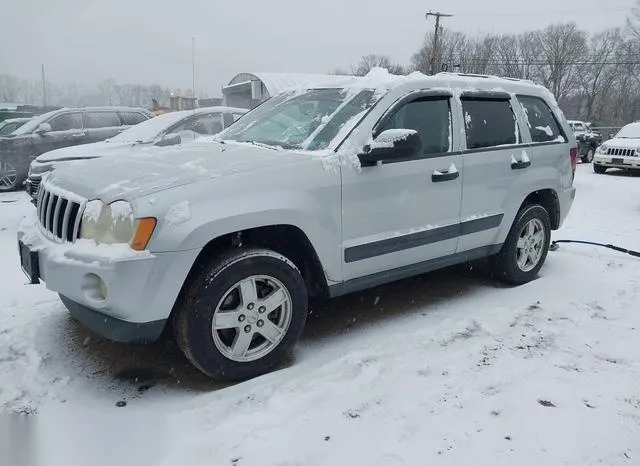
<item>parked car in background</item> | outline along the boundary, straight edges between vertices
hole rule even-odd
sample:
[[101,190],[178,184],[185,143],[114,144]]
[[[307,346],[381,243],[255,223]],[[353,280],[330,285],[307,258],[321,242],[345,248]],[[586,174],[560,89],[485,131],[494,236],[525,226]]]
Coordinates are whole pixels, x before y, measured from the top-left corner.
[[635,122],[625,126],[611,139],[602,144],[596,151],[593,163],[594,172],[601,174],[605,173],[608,168],[619,168],[634,171],[640,171],[640,122]]
[[111,340],[148,342],[160,337],[166,325],[172,325],[180,348],[193,364],[211,377],[228,380],[251,378],[279,367],[301,334],[308,314],[308,297],[333,297],[487,256],[497,277],[514,285],[533,281],[545,262],[552,231],[560,228],[576,197],[573,181],[578,146],[550,91],[527,81],[450,74],[399,76],[373,72],[366,79],[300,89],[273,96],[217,136],[180,147],[155,148],[125,164],[105,158],[60,167],[43,179],[34,217],[19,228],[18,241],[22,266],[32,284],[42,279],[81,323]]
[[214,135],[229,126],[248,110],[244,109],[227,107],[210,107],[162,114],[128,129],[115,136],[104,141],[86,145],[69,147],[51,151],[39,156],[31,163],[26,184],[27,192],[35,199],[37,195],[38,187],[43,175],[60,165],[79,160],[97,158],[123,152],[133,152],[151,146],[167,146],[190,142],[201,136]]
[[571,128],[578,143],[580,151],[580,157],[583,163],[592,163],[596,149],[602,144],[602,135],[599,133],[592,130],[591,124],[583,121],[569,120],[568,123]]
[[139,108],[115,107],[88,107],[86,108],[66,108],[50,112],[34,118],[10,134],[0,138],[0,192],[14,190],[21,187],[27,176],[30,163],[39,155],[60,148],[101,141],[114,136],[132,126],[149,119],[153,116],[149,111]]
[[0,122],[0,136],[7,136],[30,120],[32,118],[14,118],[12,119],[8,119]]

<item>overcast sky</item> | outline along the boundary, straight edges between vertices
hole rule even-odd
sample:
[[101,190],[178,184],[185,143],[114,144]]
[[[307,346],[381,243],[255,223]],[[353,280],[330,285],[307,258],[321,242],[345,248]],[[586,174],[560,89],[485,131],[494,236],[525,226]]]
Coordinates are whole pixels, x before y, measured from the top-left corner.
[[399,0],[389,1],[367,0],[324,0],[309,2],[302,0],[55,0],[17,0],[2,2],[0,25],[0,72],[28,78],[39,78],[41,62],[45,64],[48,80],[58,83],[71,82],[93,84],[110,77],[121,83],[160,84],[164,86],[191,88],[191,37],[196,41],[196,88],[218,96],[221,88],[238,72],[277,71],[326,73],[340,67],[347,69],[365,53],[389,54],[396,61],[405,64],[423,41],[426,31],[433,28],[433,20],[425,22],[424,13],[428,8],[456,15],[442,21],[447,28],[468,32],[510,32],[543,27],[552,22],[576,21],[584,30],[595,31],[622,25],[635,0],[518,0]]

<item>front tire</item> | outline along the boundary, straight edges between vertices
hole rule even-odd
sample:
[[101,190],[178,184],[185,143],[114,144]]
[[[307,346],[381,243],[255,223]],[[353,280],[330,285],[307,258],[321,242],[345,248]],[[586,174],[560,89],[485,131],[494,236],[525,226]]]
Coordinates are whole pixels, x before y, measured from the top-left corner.
[[549,215],[546,209],[537,204],[531,204],[521,209],[516,218],[501,250],[493,259],[493,268],[494,276],[500,280],[508,283],[518,285],[526,283],[536,278],[545,261],[549,248],[551,233],[551,224]]
[[591,148],[590,148],[585,155],[581,157],[582,162],[585,163],[592,163],[594,158],[594,150]]
[[600,165],[594,163],[593,166],[594,172],[597,174],[603,174],[606,172],[607,168],[606,166]]
[[175,336],[179,346],[191,363],[207,375],[218,380],[231,381],[248,379],[271,371],[283,362],[301,334],[307,317],[308,301],[305,283],[297,267],[283,256],[270,250],[258,249],[230,251],[213,261],[199,265],[190,282],[186,286],[177,304],[174,319]]

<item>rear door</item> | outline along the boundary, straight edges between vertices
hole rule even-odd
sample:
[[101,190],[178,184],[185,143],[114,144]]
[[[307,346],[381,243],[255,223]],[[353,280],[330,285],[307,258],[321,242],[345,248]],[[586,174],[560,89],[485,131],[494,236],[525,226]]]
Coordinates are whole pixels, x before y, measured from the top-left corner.
[[458,252],[485,249],[498,243],[500,228],[505,221],[512,221],[508,214],[510,203],[509,195],[521,170],[526,170],[527,162],[530,158],[530,148],[521,139],[522,130],[519,126],[514,109],[510,94],[499,92],[466,92],[461,97],[463,116],[465,124],[466,146],[463,156],[464,177],[461,213],[461,234],[458,245]]
[[88,110],[85,113],[85,121],[84,126],[87,133],[88,142],[99,142],[114,136],[126,128],[123,124],[117,111]]
[[346,280],[410,266],[453,254],[458,240],[460,206],[462,191],[462,179],[460,175],[461,155],[456,146],[451,108],[454,103],[449,95],[436,95],[432,92],[412,92],[394,104],[374,129],[372,137],[390,129],[413,129],[420,135],[423,147],[422,153],[407,159],[400,159],[357,170],[343,169],[343,219],[344,275]]
[[87,136],[86,132],[83,128],[82,111],[72,111],[60,114],[53,117],[46,122],[51,126],[51,131],[41,134],[36,134],[34,138],[34,146],[35,150],[32,154],[32,160],[35,156],[57,149],[67,147],[79,144],[83,144],[87,142]]

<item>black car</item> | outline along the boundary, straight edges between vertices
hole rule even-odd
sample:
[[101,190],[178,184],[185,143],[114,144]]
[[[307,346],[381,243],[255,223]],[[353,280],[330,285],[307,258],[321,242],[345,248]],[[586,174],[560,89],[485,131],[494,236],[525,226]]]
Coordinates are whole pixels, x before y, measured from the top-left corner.
[[20,187],[26,178],[31,161],[41,154],[59,148],[102,141],[113,136],[138,123],[150,119],[153,115],[145,109],[120,107],[96,107],[92,108],[66,108],[47,113],[34,118],[6,137],[0,137],[0,192],[14,190]]

